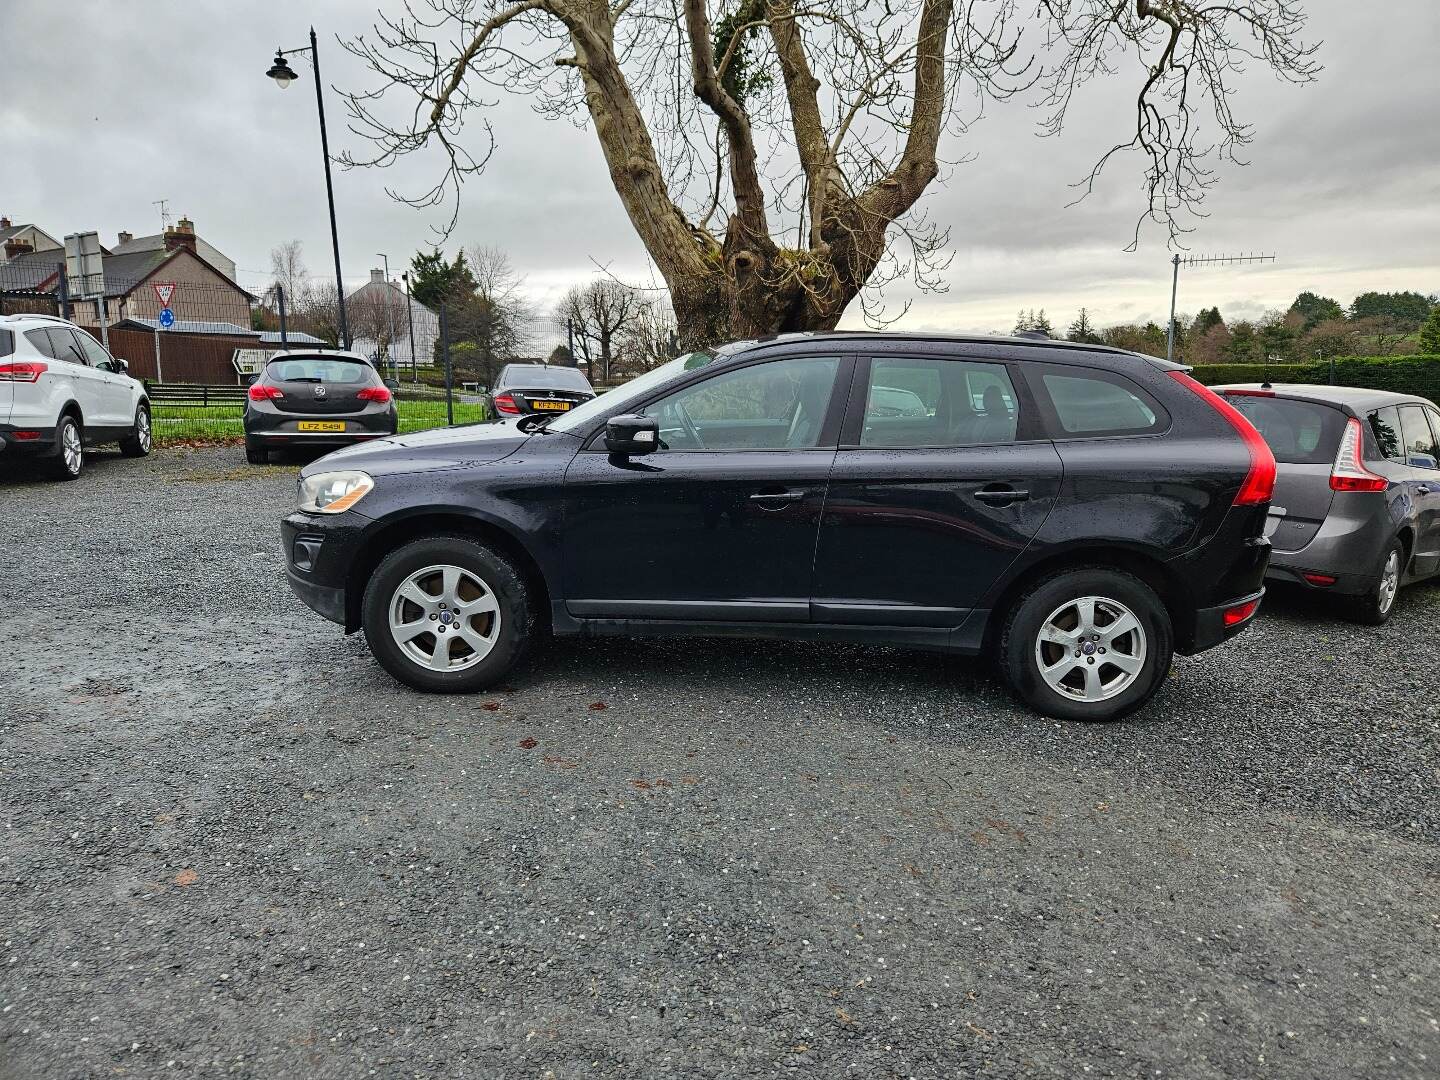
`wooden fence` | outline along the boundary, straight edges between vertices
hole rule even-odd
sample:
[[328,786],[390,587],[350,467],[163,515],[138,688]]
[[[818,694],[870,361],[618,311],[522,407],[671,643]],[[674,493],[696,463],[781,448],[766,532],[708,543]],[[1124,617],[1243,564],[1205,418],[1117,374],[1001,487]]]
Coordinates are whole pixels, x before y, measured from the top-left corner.
[[156,332],[131,329],[109,329],[110,353],[129,362],[131,375],[137,379],[159,381],[158,375],[167,383],[179,382],[241,386],[245,381],[236,373],[232,360],[236,348],[256,349],[260,344],[254,337],[190,334],[173,331],[159,331],[160,371],[156,369]]

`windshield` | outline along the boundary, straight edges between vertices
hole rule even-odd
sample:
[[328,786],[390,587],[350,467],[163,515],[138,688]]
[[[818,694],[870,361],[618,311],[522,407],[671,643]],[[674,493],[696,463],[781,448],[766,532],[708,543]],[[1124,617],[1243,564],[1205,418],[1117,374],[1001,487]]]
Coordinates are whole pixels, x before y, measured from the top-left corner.
[[656,389],[688,372],[706,366],[716,359],[715,354],[702,351],[683,355],[561,415],[547,425],[547,430],[569,432],[582,428],[601,414],[625,411],[625,406],[646,396]]
[[497,388],[513,387],[527,389],[570,389],[584,391],[591,391],[590,383],[578,369],[566,367],[530,365],[520,366],[511,365],[502,371]]
[[273,358],[267,365],[266,374],[270,380],[347,383],[365,383],[371,381],[373,370],[369,365],[357,360],[316,356],[290,357]]

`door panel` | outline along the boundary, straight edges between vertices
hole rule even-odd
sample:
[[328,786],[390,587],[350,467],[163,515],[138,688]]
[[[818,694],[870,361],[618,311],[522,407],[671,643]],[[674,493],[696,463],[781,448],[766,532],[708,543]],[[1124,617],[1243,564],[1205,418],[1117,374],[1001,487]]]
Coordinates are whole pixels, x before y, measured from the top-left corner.
[[[1063,473],[1056,449],[1049,441],[946,449],[884,450],[842,449],[837,458],[820,527],[815,566],[814,615],[815,621],[893,625],[958,626],[1038,532],[1053,505]],[[1028,495],[1010,502],[1003,497],[1007,490]]]
[[70,378],[83,415],[85,428],[92,429],[106,426],[111,422],[108,418],[105,374],[90,366],[75,334],[67,328],[52,327],[44,330],[50,340],[53,356],[67,365],[66,373]]
[[1417,576],[1433,574],[1440,570],[1440,432],[1432,431],[1430,423],[1436,416],[1421,405],[1402,405],[1399,409],[1403,434],[1403,450],[1407,473],[1406,489],[1413,506],[1413,518],[1415,535],[1412,569]]

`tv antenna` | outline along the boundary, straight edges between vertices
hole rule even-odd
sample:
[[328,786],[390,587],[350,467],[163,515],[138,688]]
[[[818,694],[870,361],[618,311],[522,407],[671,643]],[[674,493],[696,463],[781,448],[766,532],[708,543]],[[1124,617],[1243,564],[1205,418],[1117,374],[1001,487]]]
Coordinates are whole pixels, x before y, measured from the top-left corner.
[[1174,347],[1176,298],[1178,287],[1178,273],[1181,265],[1193,267],[1220,265],[1233,265],[1264,262],[1276,262],[1277,255],[1272,254],[1214,255],[1195,255],[1183,256],[1176,252],[1171,259],[1172,269],[1172,293],[1170,309],[1170,317],[1167,332],[1167,361],[1173,361]]
[[162,225],[162,232],[169,229],[171,222],[171,216],[168,207],[168,199],[161,199],[153,201],[152,205],[158,208],[160,214]]

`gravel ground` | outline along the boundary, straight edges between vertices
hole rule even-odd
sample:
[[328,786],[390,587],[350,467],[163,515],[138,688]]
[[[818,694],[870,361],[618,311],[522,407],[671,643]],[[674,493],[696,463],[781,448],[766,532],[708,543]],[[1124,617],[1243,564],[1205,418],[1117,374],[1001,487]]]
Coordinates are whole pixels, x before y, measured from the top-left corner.
[[1276,596],[1251,632],[1203,657],[1177,660],[1170,686],[1141,716],[1115,726],[1056,725],[1018,711],[983,665],[918,653],[803,644],[603,641],[551,644],[493,696],[426,698],[398,688],[353,640],[295,602],[284,585],[276,521],[293,499],[295,465],[250,469],[237,449],[161,452],[139,463],[100,453],[74,485],[0,476],[4,555],[0,582],[0,996],[0,1077],[196,1076],[577,1078],[582,1077],[1440,1077],[1440,717],[1433,674],[1440,669],[1440,587],[1411,588],[1389,627],[1357,629],[1298,599]]

